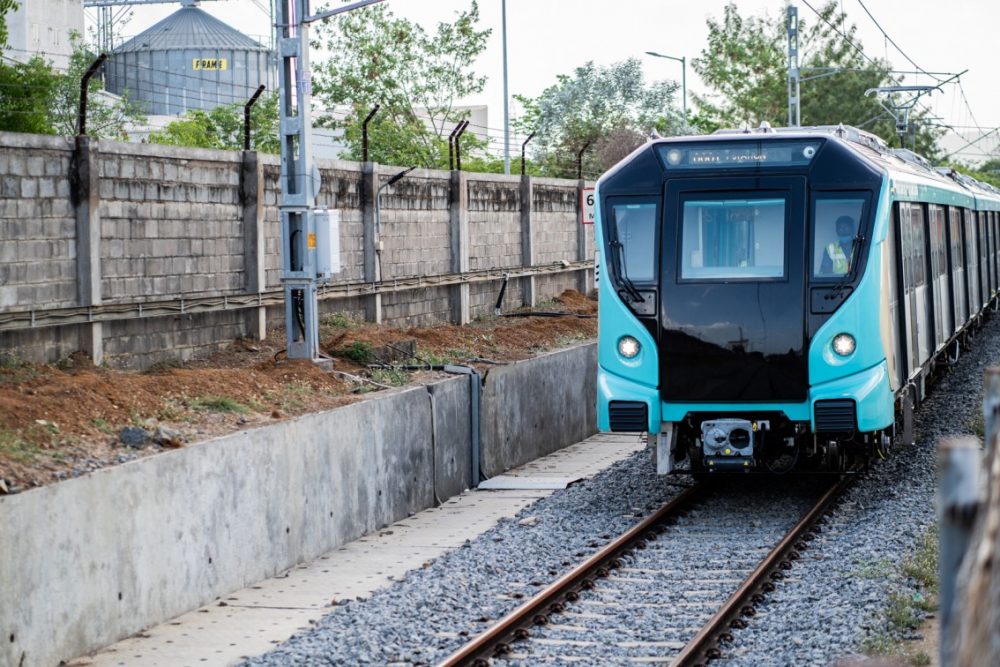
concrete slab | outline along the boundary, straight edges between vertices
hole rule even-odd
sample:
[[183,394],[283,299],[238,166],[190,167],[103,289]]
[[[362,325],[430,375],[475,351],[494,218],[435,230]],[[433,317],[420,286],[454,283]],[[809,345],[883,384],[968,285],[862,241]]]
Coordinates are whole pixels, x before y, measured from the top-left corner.
[[[261,582],[111,646],[93,656],[72,661],[69,667],[111,667],[141,665],[148,667],[198,667],[231,665],[244,657],[263,653],[335,609],[336,604],[346,599],[366,597],[412,569],[422,567],[435,558],[488,530],[503,516],[512,516],[525,506],[553,492],[544,488],[527,490],[467,491],[438,506],[418,513],[272,578]],[[510,478],[555,477],[579,479],[591,476],[645,446],[633,435],[623,436],[599,434],[506,473]]]

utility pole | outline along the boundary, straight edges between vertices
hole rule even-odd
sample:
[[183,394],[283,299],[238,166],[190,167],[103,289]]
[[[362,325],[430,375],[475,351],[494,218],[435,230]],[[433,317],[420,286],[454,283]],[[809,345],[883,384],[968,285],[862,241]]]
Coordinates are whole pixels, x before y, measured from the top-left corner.
[[317,251],[330,242],[330,235],[338,232],[329,228],[329,216],[323,216],[319,227],[314,213],[316,194],[320,185],[319,171],[312,162],[311,75],[309,63],[309,24],[348,11],[383,1],[379,0],[361,0],[310,16],[310,0],[276,0],[275,44],[280,62],[279,72],[281,183],[280,215],[281,219],[282,275],[285,308],[286,350],[289,359],[319,360],[317,283],[328,279],[333,271],[328,257]]
[[510,153],[509,120],[508,66],[507,55],[507,34],[506,11],[506,0],[502,0],[502,40],[503,62],[503,90],[504,100],[503,104],[504,120],[504,174],[510,175]]
[[800,78],[798,48],[798,27],[797,8],[789,1],[787,5],[787,12],[786,23],[788,38],[788,123],[789,127],[799,127],[801,123],[800,94]]

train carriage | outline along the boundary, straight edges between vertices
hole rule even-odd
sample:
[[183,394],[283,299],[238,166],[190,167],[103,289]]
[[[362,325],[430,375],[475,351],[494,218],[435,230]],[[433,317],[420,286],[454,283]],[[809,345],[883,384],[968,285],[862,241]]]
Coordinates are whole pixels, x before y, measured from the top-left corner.
[[597,185],[596,233],[599,252],[598,424],[601,431],[644,431],[655,447],[658,472],[667,473],[686,456],[693,472],[845,468],[862,463],[893,443],[899,413],[907,425],[936,366],[954,362],[987,308],[996,305],[1000,268],[1000,192],[949,170],[938,170],[910,151],[889,149],[879,138],[847,126],[774,130],[765,126],[758,130],[650,141],[601,177]]

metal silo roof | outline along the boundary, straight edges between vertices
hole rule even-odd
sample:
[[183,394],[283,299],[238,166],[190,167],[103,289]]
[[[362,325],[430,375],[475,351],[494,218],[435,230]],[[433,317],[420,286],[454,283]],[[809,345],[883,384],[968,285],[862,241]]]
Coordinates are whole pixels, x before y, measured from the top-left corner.
[[267,51],[266,47],[196,7],[188,6],[179,10],[115,49],[115,53],[200,48],[229,49]]

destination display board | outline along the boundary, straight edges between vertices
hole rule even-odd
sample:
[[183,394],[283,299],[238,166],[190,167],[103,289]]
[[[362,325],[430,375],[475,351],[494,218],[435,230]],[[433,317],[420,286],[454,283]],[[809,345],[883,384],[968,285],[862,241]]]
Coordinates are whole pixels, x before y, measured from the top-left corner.
[[818,140],[801,140],[799,141],[773,141],[707,142],[698,145],[658,144],[656,148],[668,169],[757,168],[772,166],[805,166],[811,162],[822,142]]

